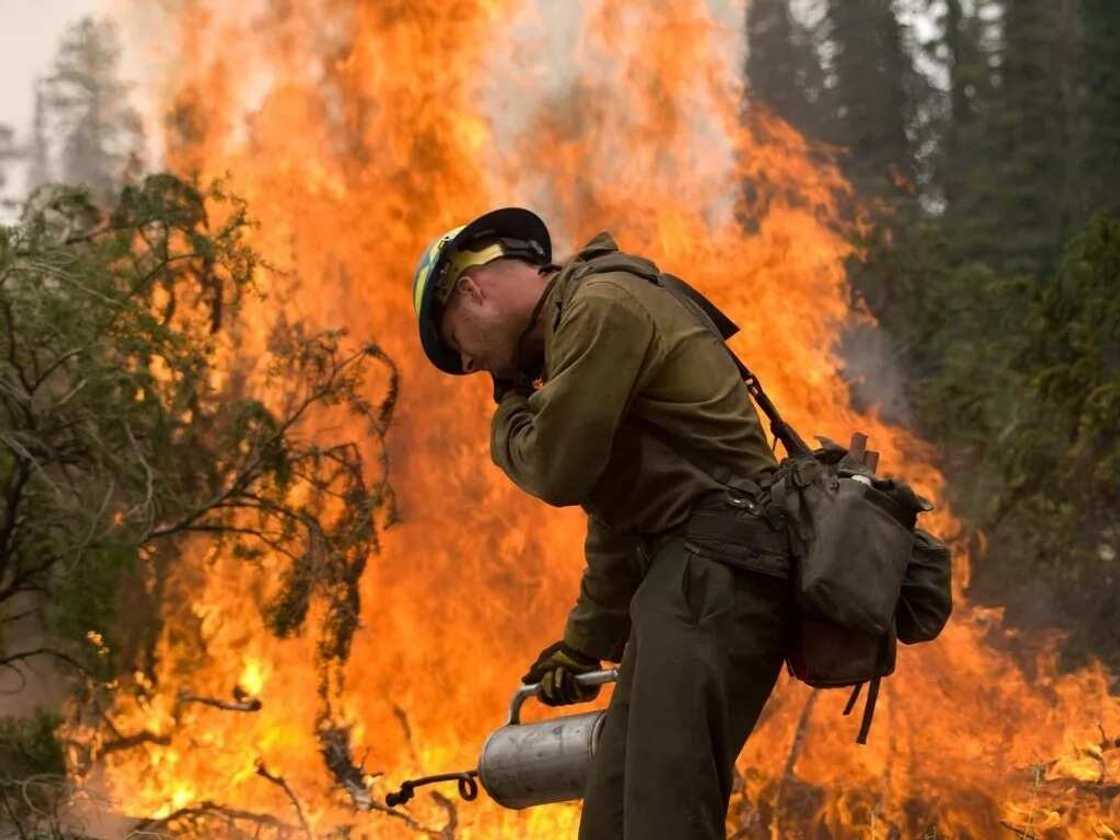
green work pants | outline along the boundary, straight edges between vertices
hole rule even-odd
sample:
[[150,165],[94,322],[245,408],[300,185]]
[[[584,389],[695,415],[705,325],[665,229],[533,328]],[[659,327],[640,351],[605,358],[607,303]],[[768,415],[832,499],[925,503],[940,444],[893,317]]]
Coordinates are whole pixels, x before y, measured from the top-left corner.
[[733,781],[733,765],[776,681],[794,624],[791,581],[706,558],[687,547],[682,536],[662,542],[631,604],[631,632],[585,791],[579,840],[712,840],[725,837],[725,818]]

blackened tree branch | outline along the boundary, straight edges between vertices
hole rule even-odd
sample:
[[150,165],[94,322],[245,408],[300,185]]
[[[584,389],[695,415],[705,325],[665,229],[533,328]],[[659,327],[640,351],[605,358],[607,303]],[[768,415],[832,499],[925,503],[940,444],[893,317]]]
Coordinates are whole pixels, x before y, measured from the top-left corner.
[[296,811],[301,826],[305,834],[308,838],[312,837],[311,831],[306,819],[302,808],[298,799],[287,782],[283,777],[273,774],[266,767],[263,762],[258,761],[256,765],[256,773],[283,790],[291,802]]

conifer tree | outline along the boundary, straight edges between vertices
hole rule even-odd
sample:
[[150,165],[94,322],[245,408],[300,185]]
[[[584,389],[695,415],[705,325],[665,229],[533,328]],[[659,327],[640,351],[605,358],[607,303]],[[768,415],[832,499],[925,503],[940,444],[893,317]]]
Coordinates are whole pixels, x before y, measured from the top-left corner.
[[1102,210],[1120,215],[1120,5],[1112,0],[1082,0],[1080,27],[1082,36],[1079,91],[1080,95],[1078,129],[1081,140],[1075,180],[1075,216],[1083,218]]
[[787,0],[755,0],[748,6],[747,19],[748,55],[745,69],[751,101],[761,103],[802,132],[812,136],[820,132],[821,125],[818,103],[822,92],[822,69],[815,50],[811,32],[793,17]]
[[1076,60],[1075,0],[1017,0],[1001,4],[1001,37],[989,56],[991,75],[991,100],[982,103],[975,150],[981,170],[989,174],[974,184],[974,196],[965,203],[959,227],[969,231],[968,256],[984,260],[1001,271],[1046,275],[1053,272],[1062,243],[1071,232],[1071,186],[1069,160],[1073,138],[1072,82]]
[[127,169],[136,169],[142,152],[142,131],[140,118],[128,102],[128,87],[119,77],[120,50],[114,25],[85,18],[70,28],[64,35],[45,87],[48,129],[59,141],[59,178],[70,185],[86,185],[99,202],[109,202]]
[[822,132],[824,139],[848,150],[846,170],[857,187],[873,196],[913,187],[915,155],[906,130],[913,117],[913,95],[916,76],[911,58],[905,48],[905,34],[889,0],[829,0],[824,25],[831,52],[828,91],[822,103],[827,121]]
[[29,167],[27,176],[28,193],[51,180],[50,143],[47,131],[47,99],[44,80],[37,80],[35,84],[34,106],[29,153]]
[[17,148],[14,130],[8,125],[0,123],[0,191],[4,190],[9,179],[8,170],[11,162],[21,157],[23,153]]

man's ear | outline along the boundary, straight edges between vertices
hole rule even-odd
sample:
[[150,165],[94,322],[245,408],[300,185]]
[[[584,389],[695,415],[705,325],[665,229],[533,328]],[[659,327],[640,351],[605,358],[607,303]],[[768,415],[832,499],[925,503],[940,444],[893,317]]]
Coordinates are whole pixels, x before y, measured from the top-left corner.
[[486,296],[483,287],[473,275],[472,273],[464,273],[460,278],[458,282],[461,292],[468,296],[471,301],[476,304],[480,304]]

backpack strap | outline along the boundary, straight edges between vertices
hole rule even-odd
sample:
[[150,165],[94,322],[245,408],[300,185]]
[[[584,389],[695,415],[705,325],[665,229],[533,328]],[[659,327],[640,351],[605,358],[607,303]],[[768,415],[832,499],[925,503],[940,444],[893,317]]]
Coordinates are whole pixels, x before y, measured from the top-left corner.
[[[868,692],[864,705],[860,728],[857,737],[856,742],[860,744],[866,744],[873,719],[881,684],[882,676],[876,676],[867,682]],[[843,711],[843,715],[847,716],[851,714],[860,695],[863,683],[856,683]]]
[[862,687],[865,684],[861,682],[855,684],[847,702],[843,710],[843,715],[846,716],[850,715],[860,695]]
[[[877,676],[867,682],[868,688],[868,693],[865,703],[859,731],[856,741],[860,744],[866,744],[875,711],[881,683],[881,677]],[[856,683],[843,712],[845,716],[850,715],[857,701],[864,683]]]
[[750,395],[769,419],[772,433],[780,440],[790,456],[812,458],[811,450],[801,437],[781,416],[777,408],[765,392],[759,380],[726,343],[726,339],[738,332],[738,328],[719,308],[693,287],[673,275],[661,274],[655,282],[671,294],[689,310],[720,342],[738,369]]
[[856,741],[860,744],[866,744],[876,705],[881,683],[881,677],[876,676],[869,682],[868,695],[865,703],[863,715],[859,732]]
[[[739,327],[700,291],[674,275],[661,272],[656,265],[648,260],[618,251],[609,238],[580,253],[583,261],[572,278],[575,282],[593,273],[624,272],[663,288],[717,338],[736,366],[750,395],[770,421],[771,432],[782,442],[788,454],[793,457],[812,458],[812,450],[791,426],[786,423],[764,390],[759,380],[731,349],[726,340],[740,331]],[[725,478],[709,470],[719,483],[726,483]]]

